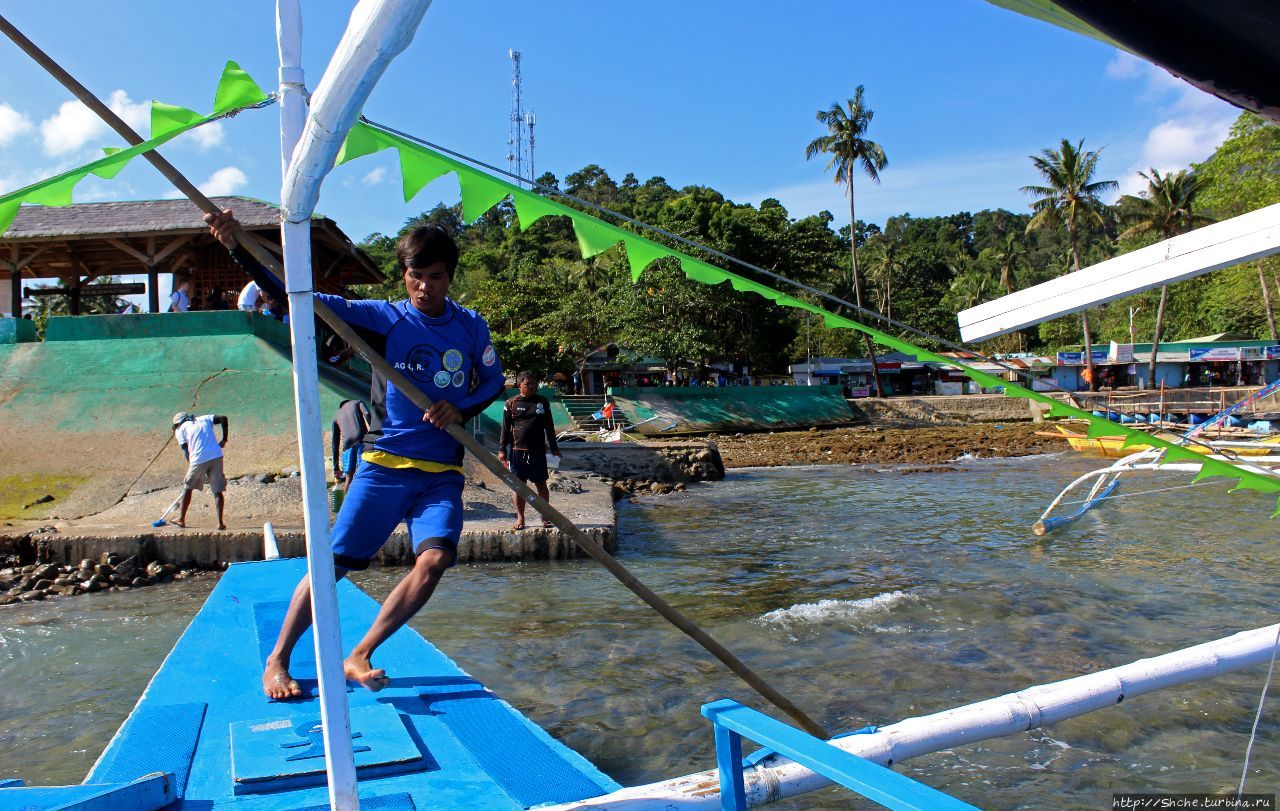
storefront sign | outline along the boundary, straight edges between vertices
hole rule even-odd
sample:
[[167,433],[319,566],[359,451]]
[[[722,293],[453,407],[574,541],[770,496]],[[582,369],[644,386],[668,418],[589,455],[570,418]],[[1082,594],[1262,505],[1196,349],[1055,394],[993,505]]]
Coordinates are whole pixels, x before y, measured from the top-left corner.
[[1255,361],[1262,360],[1264,356],[1263,347],[1240,347],[1240,359],[1244,361]]
[[1274,345],[1265,347],[1265,355],[1266,359],[1271,360],[1280,359],[1280,345]]
[[1133,344],[1120,344],[1113,341],[1110,344],[1107,360],[1112,363],[1131,363],[1134,361]]
[[1056,362],[1058,366],[1070,366],[1081,365],[1083,362],[1083,352],[1058,352],[1056,355]]
[[1234,347],[1215,347],[1211,348],[1193,348],[1189,350],[1189,361],[1194,362],[1223,361],[1236,361],[1240,359],[1239,349]]
[[866,398],[870,397],[870,387],[866,386],[853,386],[849,388],[849,398]]

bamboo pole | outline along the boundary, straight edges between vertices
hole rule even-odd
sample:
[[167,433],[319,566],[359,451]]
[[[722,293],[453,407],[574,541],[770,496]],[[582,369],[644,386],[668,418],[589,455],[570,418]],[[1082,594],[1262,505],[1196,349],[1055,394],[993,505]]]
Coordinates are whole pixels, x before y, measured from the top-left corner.
[[[681,631],[694,640],[763,697],[794,720],[809,733],[825,740],[831,737],[828,732],[681,612],[642,583],[597,543],[578,529],[571,521],[511,474],[487,449],[457,424],[448,426],[447,432],[539,514],[568,536],[591,557],[601,564],[620,582]],[[143,138],[4,18],[0,15],[0,28],[5,34],[131,145],[142,144]],[[360,352],[370,363],[424,412],[430,409],[432,401],[372,348],[322,301],[315,300],[315,313],[346,343]],[[221,210],[157,151],[153,150],[143,154],[170,183],[207,214],[218,214]],[[236,232],[237,241],[263,266],[278,277],[283,276],[280,264],[252,235],[242,229]]]

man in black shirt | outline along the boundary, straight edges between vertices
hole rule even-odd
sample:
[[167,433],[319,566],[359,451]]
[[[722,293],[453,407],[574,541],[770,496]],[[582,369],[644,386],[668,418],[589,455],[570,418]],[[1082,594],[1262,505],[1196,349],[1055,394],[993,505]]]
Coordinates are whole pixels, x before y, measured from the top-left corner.
[[[519,394],[505,402],[498,455],[499,461],[506,463],[509,457],[511,473],[523,482],[532,482],[538,494],[545,502],[549,502],[548,471],[546,458],[547,448],[558,459],[561,455],[556,441],[549,400],[537,394],[538,382],[530,371],[521,371],[516,378]],[[514,497],[516,518],[513,529],[519,530],[525,528],[525,500],[518,494]],[[544,519],[542,526],[550,528],[551,523]]]

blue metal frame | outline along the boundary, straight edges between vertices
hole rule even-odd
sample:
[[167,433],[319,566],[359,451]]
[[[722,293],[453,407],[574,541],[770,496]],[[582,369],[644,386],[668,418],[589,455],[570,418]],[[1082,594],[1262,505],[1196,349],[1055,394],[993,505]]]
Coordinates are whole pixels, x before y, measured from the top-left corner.
[[721,808],[725,811],[746,811],[746,802],[741,751],[743,735],[770,748],[882,806],[899,811],[976,811],[976,807],[863,758],[835,747],[819,739],[732,700],[724,699],[702,706],[701,714],[712,722],[715,736],[721,795]]

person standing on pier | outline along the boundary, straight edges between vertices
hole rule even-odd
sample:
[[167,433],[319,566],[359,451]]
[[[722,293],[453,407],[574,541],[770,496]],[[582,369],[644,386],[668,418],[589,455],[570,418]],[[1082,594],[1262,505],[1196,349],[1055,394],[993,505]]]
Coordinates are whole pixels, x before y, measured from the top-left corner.
[[[479,413],[503,391],[504,377],[484,319],[446,296],[458,263],[458,247],[450,235],[439,226],[423,226],[402,235],[396,253],[408,300],[392,301],[351,300],[318,292],[313,295],[359,332],[394,367],[418,385],[433,403],[425,413],[391,382],[375,371],[371,391],[371,420],[364,453],[333,527],[335,575],[366,568],[400,522],[406,522],[416,557],[415,564],[387,598],[369,630],[343,663],[346,679],[377,692],[391,683],[384,670],[372,665],[373,652],[427,603],[444,572],[454,564],[463,521],[463,447],[444,430]],[[312,620],[309,581],[305,576],[298,584],[262,677],[264,693],[275,700],[302,697],[301,689],[288,670],[292,651]],[[204,218],[214,235],[270,298],[287,300],[280,281],[234,241],[238,225],[230,209]]]
[[[549,399],[537,394],[538,382],[531,371],[521,371],[516,378],[519,394],[505,402],[497,458],[505,463],[510,459],[510,472],[522,482],[533,482],[540,499],[549,503],[547,448],[558,459],[561,455],[556,440]],[[514,497],[516,520],[512,528],[518,531],[525,528],[525,500],[517,493]],[[541,526],[550,527],[551,523],[544,519]]]

